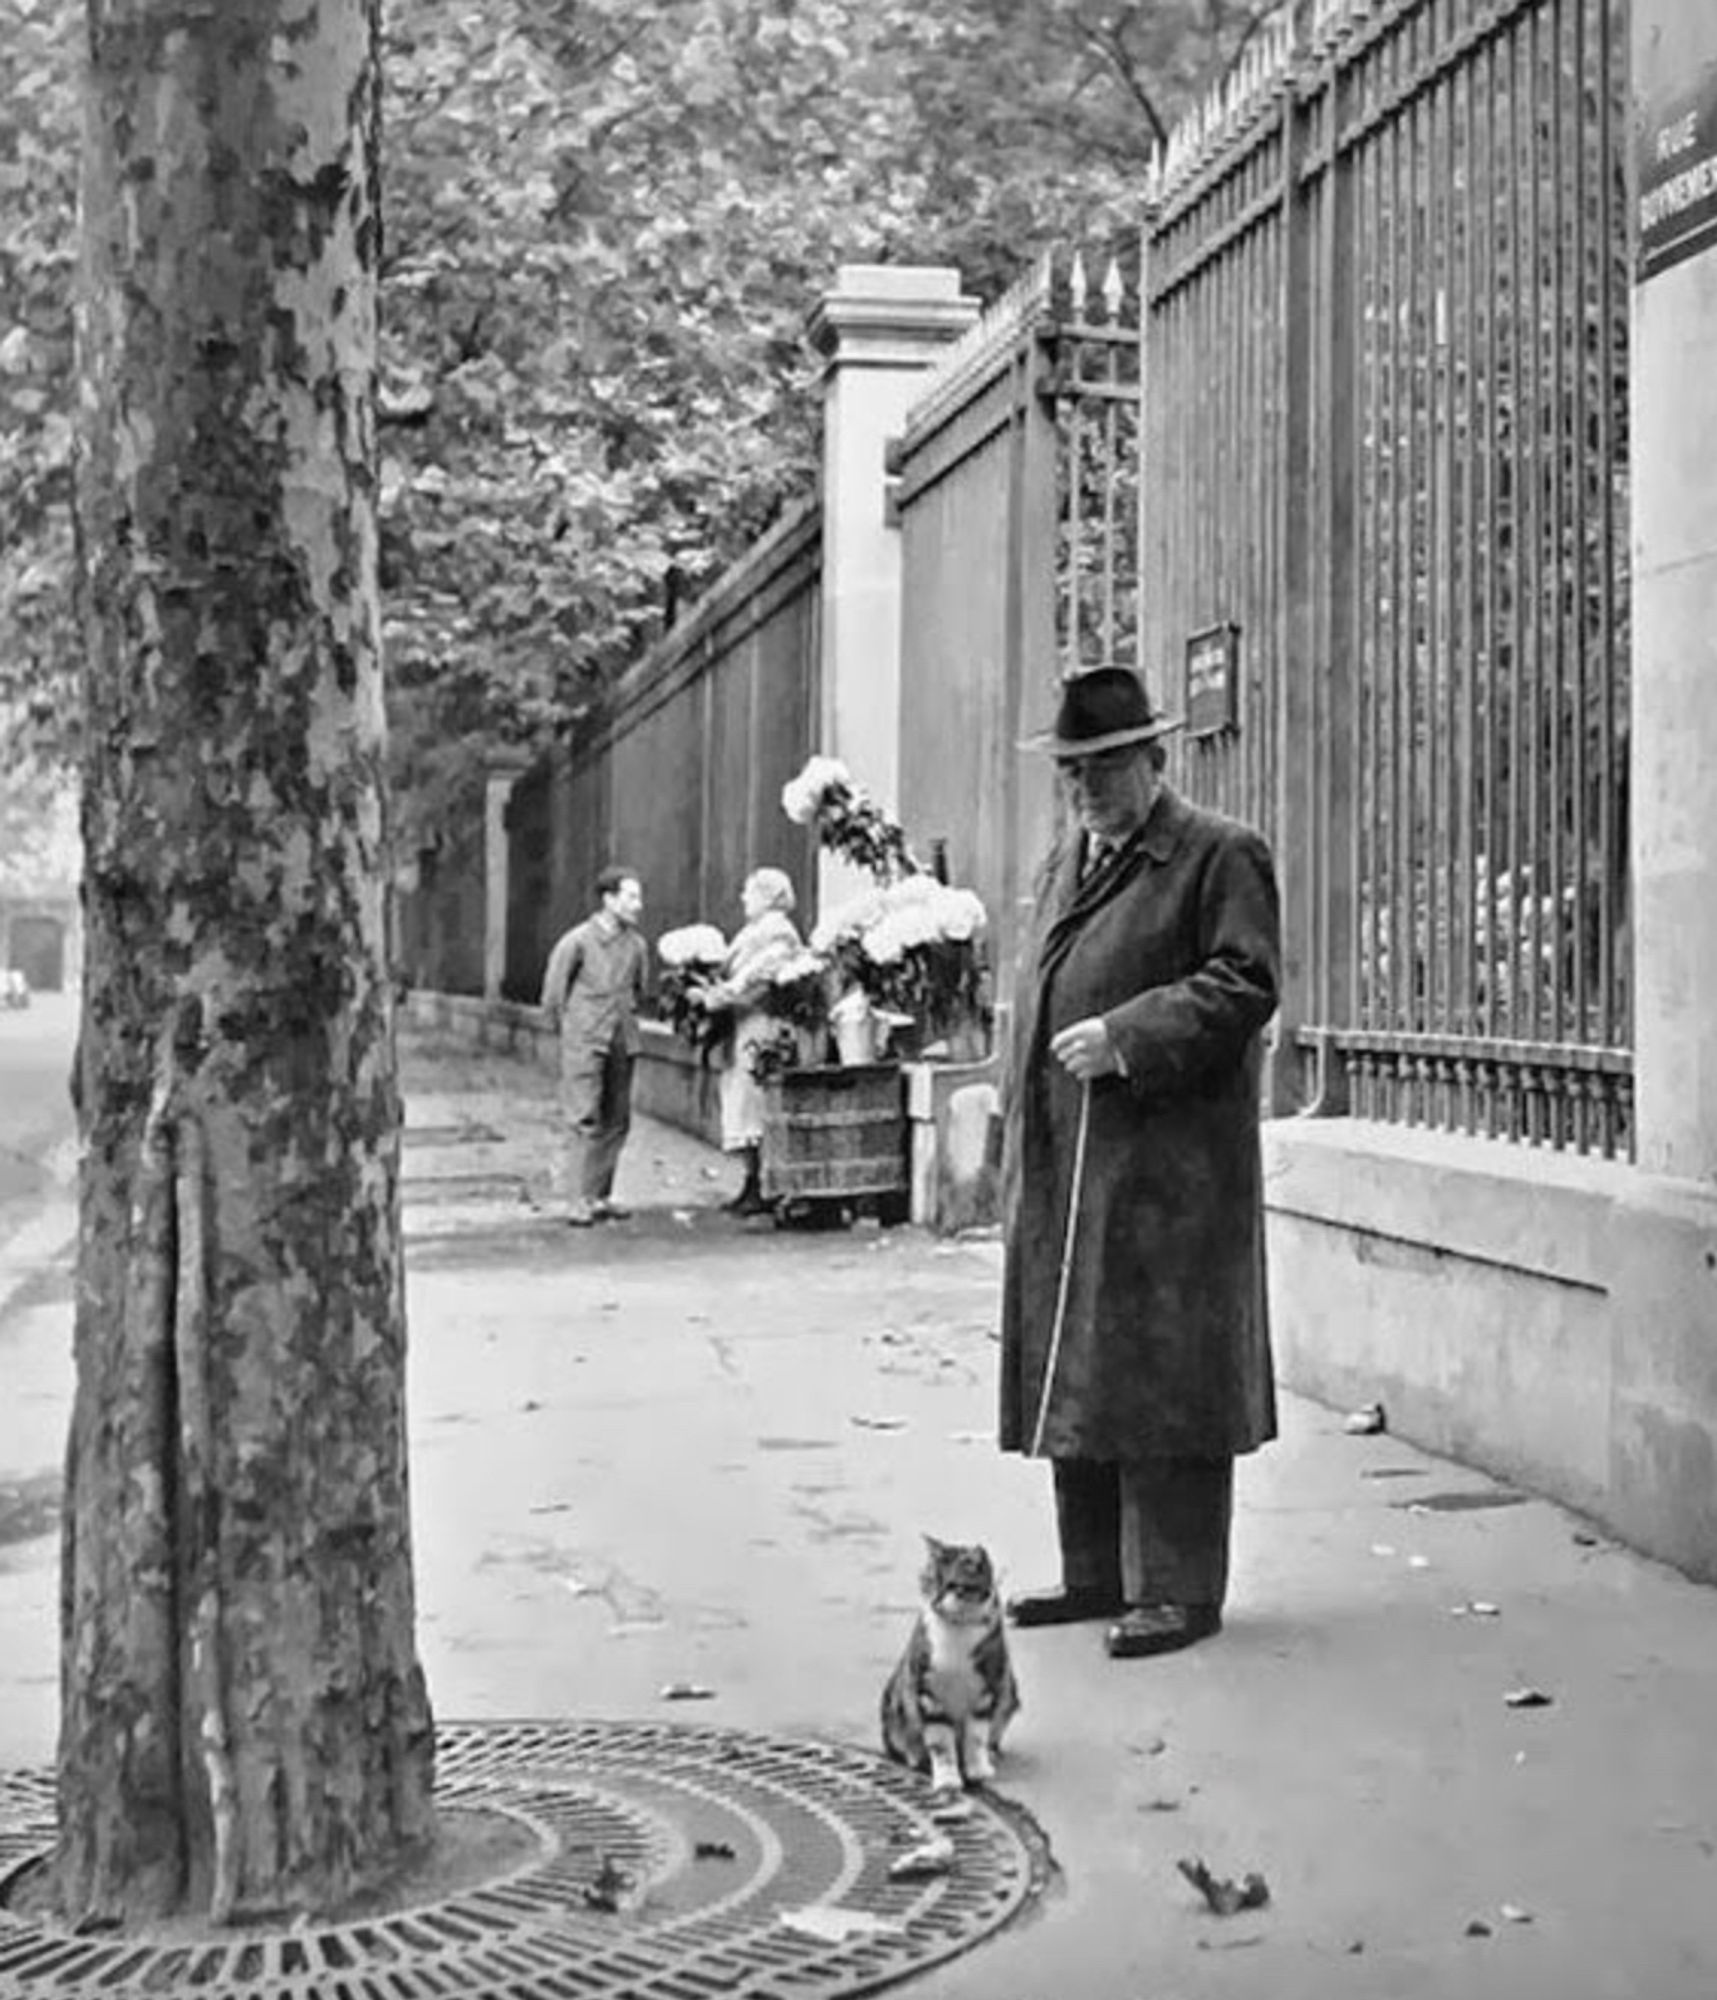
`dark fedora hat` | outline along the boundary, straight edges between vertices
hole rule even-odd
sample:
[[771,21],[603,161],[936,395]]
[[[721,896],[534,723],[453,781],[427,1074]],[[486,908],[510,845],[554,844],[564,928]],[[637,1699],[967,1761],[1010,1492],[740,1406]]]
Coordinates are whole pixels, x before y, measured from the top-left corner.
[[1027,739],[1020,747],[1065,757],[1089,755],[1112,748],[1149,741],[1182,727],[1180,719],[1155,715],[1140,677],[1128,669],[1110,666],[1094,668],[1062,678],[1060,702],[1052,729]]

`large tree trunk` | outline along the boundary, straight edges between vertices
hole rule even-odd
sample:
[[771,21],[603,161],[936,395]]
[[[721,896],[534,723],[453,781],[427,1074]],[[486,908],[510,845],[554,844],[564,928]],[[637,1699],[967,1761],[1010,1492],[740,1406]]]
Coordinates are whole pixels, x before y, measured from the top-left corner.
[[83,1148],[73,1415],[63,1556],[59,1897],[68,1916],[327,1908],[431,1832],[432,1725],[415,1647],[404,1425],[404,1324],[397,1185],[399,1115],[389,988],[373,421],[378,204],[375,0],[90,0],[80,325],[81,439],[78,502],[87,658],[84,818],[88,949],[77,1081]]

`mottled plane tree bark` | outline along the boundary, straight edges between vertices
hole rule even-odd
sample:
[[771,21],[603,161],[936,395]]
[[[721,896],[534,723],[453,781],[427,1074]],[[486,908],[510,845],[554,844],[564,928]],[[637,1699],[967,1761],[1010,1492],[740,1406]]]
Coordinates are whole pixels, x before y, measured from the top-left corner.
[[80,455],[76,488],[84,640],[87,971],[76,1078],[83,1152],[72,1416],[63,1553],[57,1898],[69,1918],[327,1909],[432,1835],[432,1722],[415,1646],[404,1414],[405,1337],[398,1204],[399,1109],[389,980],[374,425],[378,237],[376,0],[90,0],[78,338]]

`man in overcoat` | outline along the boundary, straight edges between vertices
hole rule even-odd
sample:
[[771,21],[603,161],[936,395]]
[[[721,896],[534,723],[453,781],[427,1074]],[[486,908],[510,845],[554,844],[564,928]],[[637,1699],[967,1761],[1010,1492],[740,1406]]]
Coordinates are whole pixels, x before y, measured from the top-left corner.
[[1015,1599],[1009,1610],[1022,1626],[1108,1618],[1107,1651],[1119,1659],[1166,1652],[1217,1632],[1226,1591],[1234,1461],[1276,1435],[1266,1296],[1259,1130],[1261,1034],[1278,1004],[1279,912],[1271,853],[1257,832],[1184,801],[1162,780],[1162,734],[1179,725],[1154,715],[1137,675],[1101,667],[1065,681],[1054,730],[1034,743],[1055,757],[1069,812],[1037,879],[1035,918],[1017,982],[1004,1142],[1005,1263],[999,1441],[1003,1449],[1051,1459],[1063,1585]]
[[639,929],[644,901],[639,877],[627,868],[609,867],[598,877],[598,908],[589,918],[565,932],[551,950],[540,1000],[541,1009],[559,1029],[562,1152],[557,1175],[568,1201],[566,1221],[577,1228],[626,1214],[611,1198],[616,1168],[629,1129],[633,1065],[641,1044],[638,1020],[647,978],[647,951]]

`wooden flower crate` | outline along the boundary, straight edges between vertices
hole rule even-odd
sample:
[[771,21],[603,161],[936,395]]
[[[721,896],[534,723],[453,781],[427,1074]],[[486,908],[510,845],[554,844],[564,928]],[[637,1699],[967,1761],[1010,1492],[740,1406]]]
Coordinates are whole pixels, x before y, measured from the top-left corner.
[[905,1192],[909,1185],[906,1109],[903,1074],[897,1063],[792,1069],[780,1072],[766,1082],[760,1166],[763,1194],[774,1199],[830,1200]]

